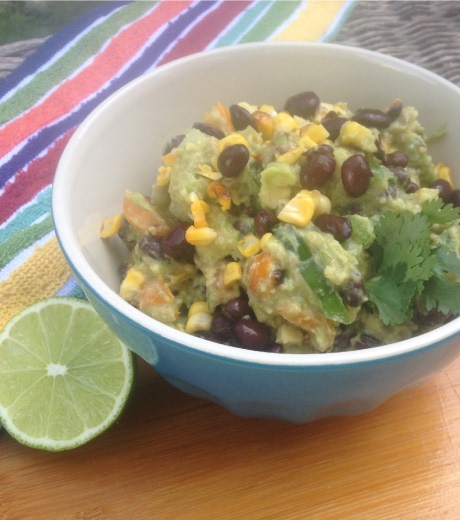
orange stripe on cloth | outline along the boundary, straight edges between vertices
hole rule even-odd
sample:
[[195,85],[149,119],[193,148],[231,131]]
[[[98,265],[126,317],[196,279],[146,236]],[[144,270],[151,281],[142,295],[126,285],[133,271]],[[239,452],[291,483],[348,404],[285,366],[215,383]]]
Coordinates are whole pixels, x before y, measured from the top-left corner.
[[10,274],[8,278],[0,283],[0,331],[11,318],[24,308],[38,301],[52,296],[62,287],[72,274],[55,237],[53,237],[42,246],[38,246],[29,258]]
[[90,64],[70,79],[62,83],[48,98],[5,126],[0,131],[0,156],[5,155],[26,138],[60,118],[68,114],[86,98],[92,95],[114,77],[145,44],[157,30],[161,29],[171,18],[177,15],[190,5],[190,1],[161,2],[150,14],[131,25],[112,40],[108,46],[90,62]]

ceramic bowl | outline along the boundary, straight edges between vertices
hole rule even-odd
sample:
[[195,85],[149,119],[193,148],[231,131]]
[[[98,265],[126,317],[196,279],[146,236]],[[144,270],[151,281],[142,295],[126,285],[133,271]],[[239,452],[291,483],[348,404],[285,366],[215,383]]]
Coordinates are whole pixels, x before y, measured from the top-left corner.
[[163,146],[171,136],[182,133],[218,101],[228,105],[243,100],[255,104],[269,103],[281,107],[288,96],[306,90],[313,90],[325,101],[347,101],[353,110],[362,106],[385,107],[394,97],[418,108],[421,121],[429,134],[447,123],[448,134],[432,146],[432,158],[452,166],[456,174],[455,183],[460,187],[460,89],[447,81],[417,66],[378,53],[332,44],[312,44],[296,42],[239,45],[193,55],[168,64],[131,82],[102,103],[81,125],[70,140],[59,163],[53,189],[53,213],[57,236],[64,254],[90,301],[105,321],[130,348],[149,363],[171,384],[194,396],[214,401],[241,416],[268,417],[297,422],[309,422],[320,418],[365,413],[401,390],[424,381],[448,365],[460,352],[460,318],[431,332],[405,341],[360,351],[320,354],[275,354],[244,350],[207,341],[178,331],[154,320],[122,300],[117,293],[119,287],[118,268],[127,252],[117,240],[101,240],[98,235],[102,221],[120,211],[124,189],[148,193],[153,185]]

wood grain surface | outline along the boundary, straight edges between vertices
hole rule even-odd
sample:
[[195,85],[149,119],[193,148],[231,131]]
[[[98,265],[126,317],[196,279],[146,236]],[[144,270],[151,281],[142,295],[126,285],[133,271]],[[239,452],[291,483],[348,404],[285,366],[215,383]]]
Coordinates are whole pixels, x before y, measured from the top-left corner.
[[458,520],[460,513],[460,359],[445,371],[420,387],[405,391],[366,415],[325,420],[303,426],[269,420],[239,418],[216,405],[190,397],[173,388],[141,361],[135,394],[124,416],[111,430],[79,449],[54,454],[31,449],[17,443],[4,432],[0,434],[0,520],[135,519],[328,519],[402,519],[406,520],[441,519]]

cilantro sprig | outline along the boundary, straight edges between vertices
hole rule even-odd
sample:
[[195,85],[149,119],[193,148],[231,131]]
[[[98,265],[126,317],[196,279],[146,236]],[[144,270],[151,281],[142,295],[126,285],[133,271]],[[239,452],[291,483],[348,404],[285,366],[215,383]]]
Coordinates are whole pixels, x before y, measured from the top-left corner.
[[370,249],[374,259],[376,275],[365,283],[369,300],[376,306],[383,323],[387,325],[398,325],[411,318],[415,300],[420,296],[428,310],[436,309],[445,314],[460,313],[460,282],[455,279],[460,277],[460,260],[454,252],[450,251],[443,245],[433,249],[430,239],[433,225],[444,225],[460,218],[460,208],[455,208],[450,204],[444,205],[441,199],[424,202],[419,213],[404,211],[400,213],[388,212],[383,215],[375,227],[375,240]]

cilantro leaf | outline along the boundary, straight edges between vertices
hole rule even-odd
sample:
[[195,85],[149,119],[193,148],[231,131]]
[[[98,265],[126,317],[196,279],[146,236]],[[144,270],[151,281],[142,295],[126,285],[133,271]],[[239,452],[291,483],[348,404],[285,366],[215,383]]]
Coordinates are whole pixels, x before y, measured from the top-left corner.
[[455,252],[449,250],[441,245],[436,251],[436,265],[435,270],[438,274],[442,274],[443,270],[445,272],[452,273],[455,277],[460,277],[460,260]]
[[[375,242],[381,249],[377,257],[383,252],[378,271],[392,270],[399,264],[405,265],[405,275],[407,280],[419,281],[429,279],[433,272],[434,260],[430,255],[430,226],[427,218],[419,213],[414,214],[408,211],[398,213],[386,212],[375,227],[376,238]],[[375,247],[374,252],[379,251]]]
[[445,204],[441,198],[438,198],[427,201],[422,204],[421,214],[426,217],[431,224],[447,224],[455,220],[460,218],[460,208],[454,207],[451,203]]
[[406,280],[406,270],[403,264],[400,263],[394,267],[386,270],[379,275],[367,281],[366,286],[366,290],[369,300],[376,305],[382,322],[387,326],[398,325],[410,318],[412,314],[411,301],[417,289],[417,282],[410,280]]
[[460,314],[460,283],[449,280],[442,274],[436,272],[425,285],[424,299],[427,310],[437,309],[442,313],[446,315],[453,314]]

